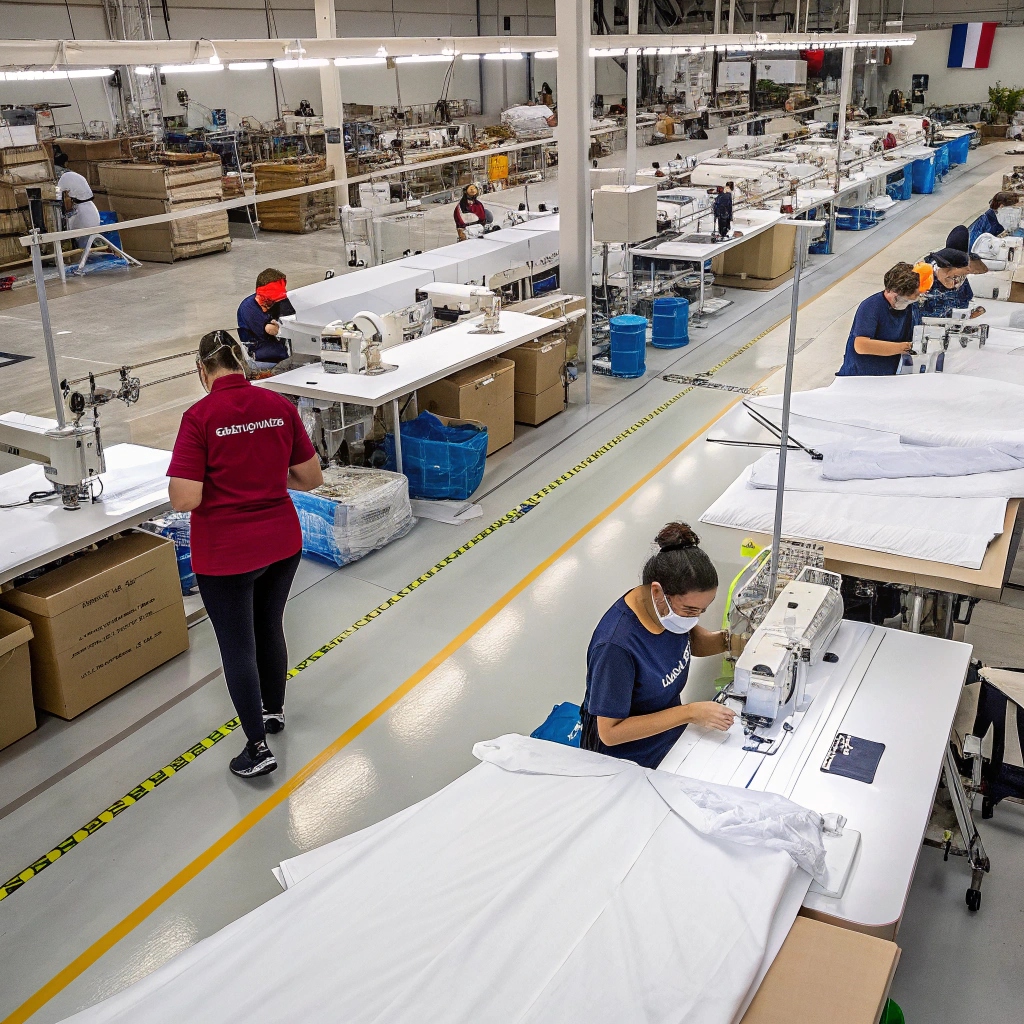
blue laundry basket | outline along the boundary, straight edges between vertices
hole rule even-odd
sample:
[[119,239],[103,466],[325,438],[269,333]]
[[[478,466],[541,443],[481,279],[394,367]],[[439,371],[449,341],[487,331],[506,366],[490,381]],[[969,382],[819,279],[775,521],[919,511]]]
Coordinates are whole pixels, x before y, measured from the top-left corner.
[[653,324],[651,344],[654,348],[672,349],[688,345],[689,302],[686,298],[674,297],[664,297],[653,300]]
[[947,143],[935,148],[935,158],[936,164],[935,171],[936,177],[940,178],[944,176],[948,173],[950,164],[949,161],[949,151]]
[[949,151],[949,159],[951,165],[961,165],[967,163],[970,146],[971,134],[965,134],[948,143],[947,147]]
[[646,370],[645,360],[647,321],[644,317],[633,315],[621,315],[610,319],[610,358],[612,375],[621,377],[632,378],[642,376]]
[[914,161],[912,165],[912,192],[918,194],[930,194],[934,192],[936,176],[936,158],[934,154]]
[[[100,222],[101,226],[105,225],[116,224],[118,221],[118,216],[116,212],[110,211],[99,211]],[[102,232],[103,236],[109,240],[116,247],[123,250],[123,246],[121,240],[119,232],[115,230]]]
[[836,213],[836,230],[864,230],[877,224],[879,218],[877,212],[865,207],[839,208]]
[[910,199],[912,194],[912,172],[908,169],[904,169],[898,177],[896,174],[890,176],[886,187],[887,195],[895,201],[905,201]]
[[[487,454],[488,434],[486,427],[461,421],[450,422],[424,411],[414,420],[400,423],[404,471],[409,481],[410,498],[467,500],[479,486],[483,476]],[[387,460],[386,468],[392,471],[396,469],[394,437],[389,433],[385,440]]]

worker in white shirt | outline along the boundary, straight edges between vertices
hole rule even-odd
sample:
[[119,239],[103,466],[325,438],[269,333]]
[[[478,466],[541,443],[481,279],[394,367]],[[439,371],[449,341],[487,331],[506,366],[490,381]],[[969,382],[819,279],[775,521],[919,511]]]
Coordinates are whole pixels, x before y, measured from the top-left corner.
[[[54,164],[61,170],[57,185],[61,192],[68,230],[95,228],[101,225],[99,212],[94,202],[92,189],[87,179],[81,174],[66,169],[68,155],[55,144],[54,151]],[[77,244],[81,249],[87,245],[89,235],[75,239]]]

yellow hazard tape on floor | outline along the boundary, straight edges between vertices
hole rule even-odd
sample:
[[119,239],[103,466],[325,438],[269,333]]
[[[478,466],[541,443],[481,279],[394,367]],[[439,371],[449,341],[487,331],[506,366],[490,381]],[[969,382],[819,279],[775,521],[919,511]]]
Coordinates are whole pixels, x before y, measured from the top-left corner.
[[[519,520],[559,487],[590,467],[599,459],[697,389],[691,386],[679,392],[611,439],[563,474],[539,490],[442,559],[424,573],[320,647],[288,671],[289,680],[296,676],[441,572],[446,567],[503,527]],[[237,717],[218,728],[143,781],[49,851],[5,882],[0,889],[0,901],[5,899],[155,789],[238,728],[240,723]],[[707,371],[709,375],[716,373],[758,343],[780,324],[775,324],[752,339]]]

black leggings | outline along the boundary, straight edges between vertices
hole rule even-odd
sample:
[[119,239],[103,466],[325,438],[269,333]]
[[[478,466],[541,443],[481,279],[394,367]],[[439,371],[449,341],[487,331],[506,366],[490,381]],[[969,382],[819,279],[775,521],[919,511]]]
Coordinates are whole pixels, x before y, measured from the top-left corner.
[[254,742],[266,739],[262,711],[279,712],[283,710],[288,665],[283,615],[291,584],[300,560],[301,552],[251,572],[223,576],[197,574],[198,587],[218,640],[228,690],[248,741]]

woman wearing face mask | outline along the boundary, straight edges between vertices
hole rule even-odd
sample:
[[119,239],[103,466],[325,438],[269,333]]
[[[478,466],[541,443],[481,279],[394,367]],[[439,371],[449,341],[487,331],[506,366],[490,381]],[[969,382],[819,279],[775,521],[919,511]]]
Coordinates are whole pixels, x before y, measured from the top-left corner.
[[707,554],[699,547],[699,539],[686,523],[670,523],[657,536],[658,551],[644,565],[641,585],[628,592],[609,609],[596,628],[588,650],[587,690],[581,711],[582,747],[656,768],[689,723],[725,732],[736,717],[731,710],[713,701],[682,704],[680,698],[687,681],[691,658],[724,654],[729,638],[725,631],[711,632],[698,625],[698,619],[715,600],[719,576]]
[[980,235],[988,233],[998,237],[1007,232],[1012,233],[1018,229],[1021,223],[1021,213],[1019,208],[1020,194],[1013,192],[999,192],[992,199],[988,210],[971,224],[969,230],[969,243],[972,248]]
[[877,375],[894,375],[898,369],[901,354],[910,351],[916,312],[914,305],[920,293],[921,280],[913,267],[907,263],[898,263],[885,274],[883,291],[873,294],[861,302],[858,308],[848,337],[843,364],[836,376]]
[[284,699],[288,662],[282,615],[301,555],[302,531],[287,489],[310,490],[323,483],[320,463],[294,406],[279,394],[251,385],[244,376],[245,357],[239,343],[227,331],[215,331],[201,338],[196,365],[206,396],[186,411],[181,422],[168,471],[170,504],[177,511],[191,511],[191,558],[204,604],[218,639],[227,687],[247,740],[246,748],[229,763],[232,773],[249,778],[276,770],[277,762],[266,743],[266,734],[284,729]]

